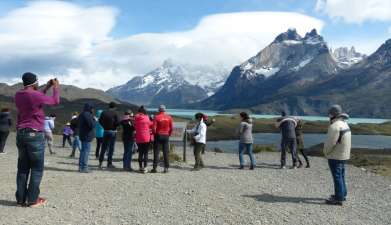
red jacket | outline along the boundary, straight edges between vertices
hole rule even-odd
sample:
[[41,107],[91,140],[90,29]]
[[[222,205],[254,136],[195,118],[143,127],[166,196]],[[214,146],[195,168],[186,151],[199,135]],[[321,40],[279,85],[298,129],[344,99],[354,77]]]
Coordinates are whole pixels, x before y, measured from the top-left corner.
[[151,140],[151,136],[150,131],[153,125],[148,116],[144,114],[138,113],[135,117],[135,126],[136,136],[135,134],[136,143],[149,143]]
[[153,124],[153,130],[154,134],[161,135],[166,135],[171,136],[173,128],[173,121],[171,116],[163,112],[160,112],[155,118]]

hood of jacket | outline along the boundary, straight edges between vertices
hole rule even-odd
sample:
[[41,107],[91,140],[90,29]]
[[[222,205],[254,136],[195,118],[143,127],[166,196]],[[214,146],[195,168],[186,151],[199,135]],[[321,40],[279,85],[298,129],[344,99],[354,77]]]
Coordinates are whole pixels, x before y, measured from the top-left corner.
[[83,111],[88,112],[92,112],[93,106],[93,105],[89,103],[85,103]]

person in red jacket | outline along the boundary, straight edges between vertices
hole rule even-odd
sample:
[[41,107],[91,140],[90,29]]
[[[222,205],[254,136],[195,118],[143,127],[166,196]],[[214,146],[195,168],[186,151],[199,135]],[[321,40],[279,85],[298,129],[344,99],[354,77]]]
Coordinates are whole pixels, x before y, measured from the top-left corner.
[[158,110],[160,110],[159,111],[158,115],[156,115],[153,122],[154,144],[154,155],[153,168],[150,173],[156,173],[157,171],[157,165],[159,161],[159,154],[160,152],[159,147],[162,146],[163,155],[164,163],[164,173],[168,173],[169,163],[169,156],[168,158],[169,150],[169,137],[171,136],[173,128],[173,121],[171,116],[165,113],[166,109],[165,105],[161,105]]
[[141,106],[138,110],[138,112],[135,117],[136,142],[138,146],[139,155],[138,160],[139,164],[140,172],[145,173],[147,172],[146,167],[147,167],[148,155],[149,145],[150,147],[151,136],[150,131],[153,125],[152,121],[151,121],[146,113],[144,106]]

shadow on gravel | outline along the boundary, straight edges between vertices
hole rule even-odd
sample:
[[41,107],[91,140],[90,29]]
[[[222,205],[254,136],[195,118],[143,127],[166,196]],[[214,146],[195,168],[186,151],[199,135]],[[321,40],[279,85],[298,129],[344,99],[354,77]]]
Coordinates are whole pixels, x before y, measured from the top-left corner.
[[4,200],[0,200],[0,205],[2,206],[17,207],[17,205],[15,201]]
[[279,196],[268,194],[263,194],[259,195],[243,195],[243,197],[252,198],[256,199],[258,201],[270,203],[300,203],[322,205],[324,204],[324,199],[320,198],[313,198],[297,197]]
[[281,165],[277,164],[261,163],[256,166],[258,168],[275,169],[280,169],[280,166]]

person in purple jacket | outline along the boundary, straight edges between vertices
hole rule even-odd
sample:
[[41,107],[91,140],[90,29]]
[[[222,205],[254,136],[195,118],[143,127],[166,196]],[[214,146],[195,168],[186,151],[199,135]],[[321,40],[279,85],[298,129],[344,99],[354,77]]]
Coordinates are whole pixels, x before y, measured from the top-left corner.
[[70,125],[69,121],[64,127],[63,132],[63,142],[62,147],[64,148],[67,141],[69,145],[71,148],[72,146],[72,142],[71,137],[73,133],[73,132],[70,126]]
[[[59,82],[55,79],[50,80],[42,91],[38,90],[39,89],[37,77],[34,73],[26,72],[22,77],[24,88],[15,94],[15,103],[17,111],[17,127],[16,143],[18,150],[18,158],[16,184],[17,185],[16,196],[17,205],[22,206],[36,207],[45,204],[46,200],[40,197],[40,184],[42,179],[44,167],[44,150],[45,146],[44,127],[45,114],[43,108],[46,105],[56,105],[60,103],[59,90]],[[50,88],[53,88],[52,96],[45,95]]]

